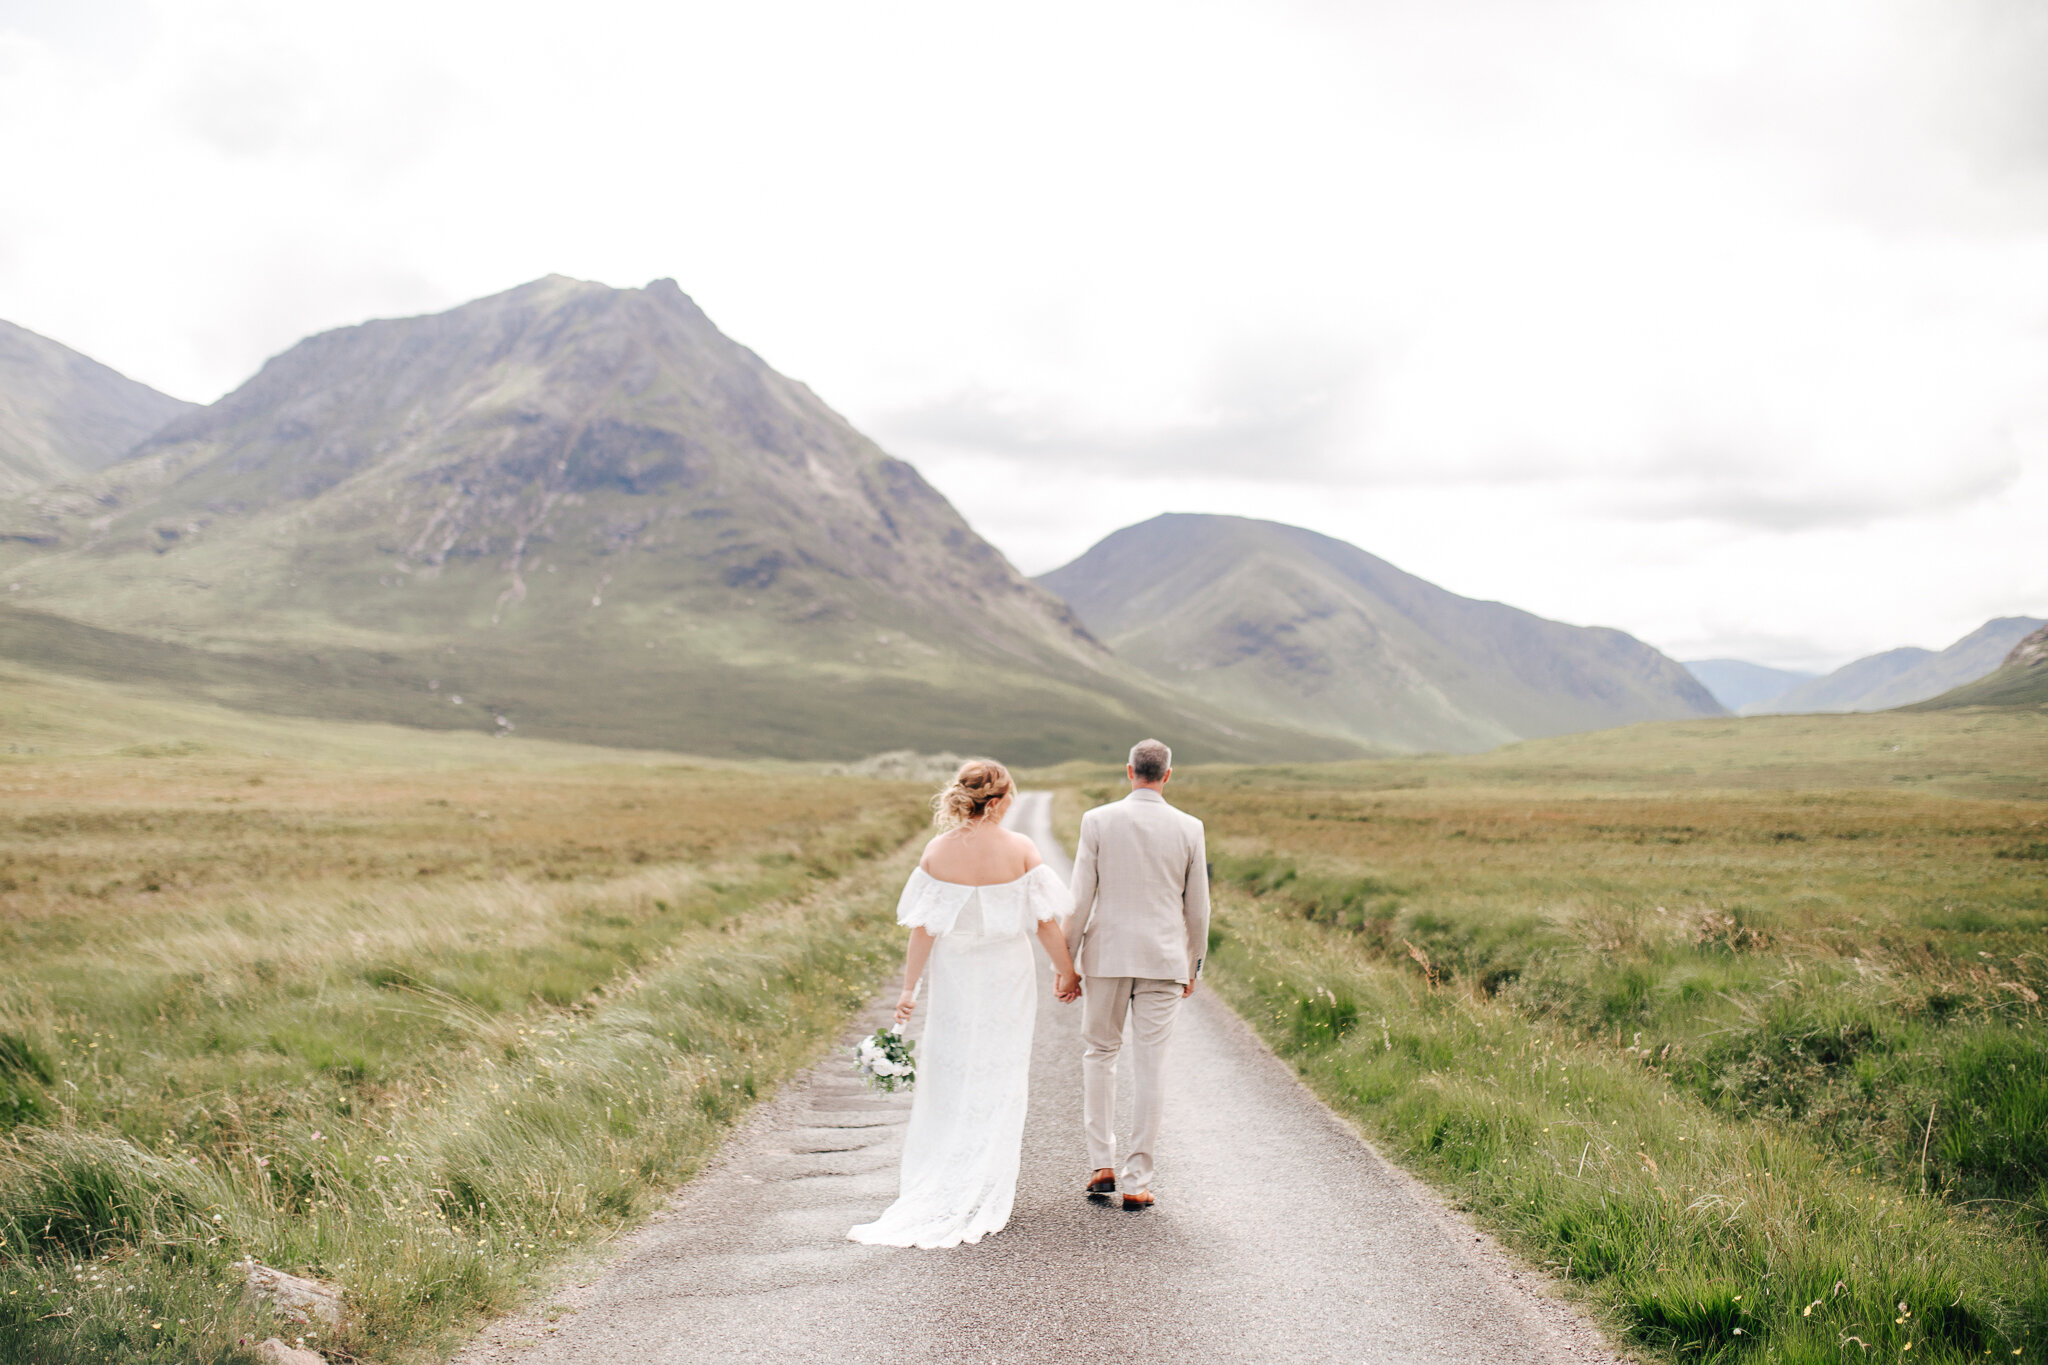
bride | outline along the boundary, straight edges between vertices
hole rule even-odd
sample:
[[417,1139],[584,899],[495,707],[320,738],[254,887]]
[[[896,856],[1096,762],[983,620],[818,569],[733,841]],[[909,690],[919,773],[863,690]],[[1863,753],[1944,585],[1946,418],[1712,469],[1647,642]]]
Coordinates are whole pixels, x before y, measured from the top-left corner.
[[1036,966],[1027,935],[1035,932],[1058,971],[1056,993],[1063,1002],[1079,997],[1080,982],[1057,920],[1072,908],[1067,888],[1043,862],[1033,841],[1000,827],[1016,791],[1006,768],[992,760],[970,760],[934,800],[935,820],[945,831],[930,842],[899,901],[898,921],[911,928],[902,993],[894,1015],[899,1029],[913,1016],[917,981],[930,965],[930,994],[901,1166],[899,1197],[876,1221],[850,1229],[851,1240],[878,1245],[937,1248],[973,1243],[1005,1226],[1011,1214],[1019,1166],[1037,996]]

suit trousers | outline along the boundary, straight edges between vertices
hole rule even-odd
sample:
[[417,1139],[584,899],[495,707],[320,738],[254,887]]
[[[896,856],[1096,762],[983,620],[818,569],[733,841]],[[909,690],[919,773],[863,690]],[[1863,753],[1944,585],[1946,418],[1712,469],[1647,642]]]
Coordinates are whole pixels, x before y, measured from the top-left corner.
[[1119,1183],[1124,1192],[1141,1192],[1149,1188],[1154,1168],[1153,1155],[1160,1124],[1166,1051],[1183,990],[1182,983],[1161,978],[1086,977],[1082,1000],[1084,1123],[1091,1169],[1116,1168],[1115,1116],[1118,1062],[1127,1017],[1131,1024],[1134,1085],[1134,1119]]

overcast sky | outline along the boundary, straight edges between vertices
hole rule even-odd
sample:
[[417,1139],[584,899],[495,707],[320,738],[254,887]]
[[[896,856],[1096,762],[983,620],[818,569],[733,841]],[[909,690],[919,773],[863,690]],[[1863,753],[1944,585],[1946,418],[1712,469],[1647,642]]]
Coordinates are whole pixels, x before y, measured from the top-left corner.
[[437,310],[553,271],[625,286],[673,275],[723,327],[918,467],[1026,572],[1044,572],[1116,528],[1169,509],[1262,515],[1335,534],[1456,591],[1633,632],[1672,653],[1821,667],[1904,642],[1940,647],[1995,614],[2048,614],[2048,6],[2033,0],[1659,4],[1651,0],[967,5],[845,0],[706,4],[0,0],[0,314],[181,397],[211,401],[303,334],[372,317]]

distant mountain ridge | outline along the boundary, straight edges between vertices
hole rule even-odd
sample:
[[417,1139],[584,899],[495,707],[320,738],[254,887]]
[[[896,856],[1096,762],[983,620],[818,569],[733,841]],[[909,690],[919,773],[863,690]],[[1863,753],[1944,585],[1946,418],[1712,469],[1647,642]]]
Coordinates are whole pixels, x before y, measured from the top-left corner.
[[14,324],[0,321],[0,496],[23,494],[42,485],[87,474],[110,466],[171,419],[197,406],[161,393],[67,347]]
[[1766,701],[1743,708],[1743,714],[1789,714],[1886,710],[1925,701],[1993,672],[2021,639],[2046,623],[2031,617],[1993,618],[1941,652],[1909,646],[1858,659],[1826,675],[1795,686]]
[[2048,623],[2017,642],[1996,670],[1939,696],[1906,708],[1913,710],[1935,710],[1969,706],[2048,706]]
[[1817,676],[1813,673],[1775,668],[1735,659],[1684,660],[1683,666],[1703,683],[1719,702],[1731,712],[1739,712],[1745,707],[1768,701]]
[[990,752],[1024,763],[1117,756],[1137,733],[1169,735],[1187,760],[1343,757],[1374,750],[1457,750],[1647,720],[1910,705],[2030,704],[2048,672],[2014,643],[2042,622],[2001,617],[1944,650],[1889,650],[1818,679],[1728,659],[1678,664],[1622,631],[1568,625],[1448,592],[1346,543],[1295,527],[1235,517],[1169,515],[1121,530],[1035,583],[1018,574],[913,467],[886,454],[809,391],[721,333],[672,280],[624,290],[553,276],[431,316],[373,321],[305,338],[210,408],[180,403],[31,333],[0,323],[0,655],[98,677],[146,679],[239,706],[727,755],[849,760],[890,750]]
[[1117,754],[1149,729],[1175,730],[1194,755],[1243,758],[1324,750],[1301,735],[1224,716],[1120,663],[1050,594],[1021,576],[910,465],[888,456],[810,392],[722,334],[672,280],[626,291],[554,276],[432,316],[369,322],[304,339],[218,403],[173,419],[119,465],[13,502],[0,555],[15,591],[0,632],[71,668],[144,667],[235,703],[725,754],[845,759],[896,748],[992,750],[1021,762]]
[[1170,514],[1119,531],[1037,581],[1066,598],[1086,626],[1132,664],[1240,714],[1400,750],[1479,750],[1512,740],[1643,721],[1725,714],[1705,687],[1676,662],[1620,631],[1563,625],[1508,606],[1459,597],[1344,542],[1296,527],[1238,517]]

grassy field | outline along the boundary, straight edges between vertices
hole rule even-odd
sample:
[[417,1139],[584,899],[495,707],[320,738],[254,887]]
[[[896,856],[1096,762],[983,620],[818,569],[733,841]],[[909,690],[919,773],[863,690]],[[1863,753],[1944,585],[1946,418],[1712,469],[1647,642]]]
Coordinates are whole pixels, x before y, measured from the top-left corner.
[[[305,1336],[332,1360],[435,1360],[478,1315],[514,1302],[564,1250],[606,1239],[689,1174],[756,1093],[814,1055],[898,951],[891,914],[904,841],[924,824],[923,791],[896,785],[459,735],[262,720],[8,670],[0,675],[0,942],[11,967],[0,990],[0,1360],[237,1361],[264,1335]],[[239,1299],[243,1256],[345,1285],[352,1313],[340,1333],[290,1328]]]
[[[1640,1350],[1680,1360],[1806,1361],[2039,1359],[2048,1354],[2048,763],[2048,714],[1960,713],[1689,722],[1529,743],[1470,758],[1183,772],[1170,795],[1207,822],[1219,888],[1211,982],[1330,1102],[1536,1262],[1550,1266]],[[1069,838],[1084,806],[1119,793],[1107,774],[1074,767],[1050,771]]]
[[[335,1361],[432,1361],[482,1315],[537,1291],[562,1253],[609,1238],[696,1169],[749,1099],[808,1059],[881,977],[899,950],[889,913],[926,794],[914,786],[464,734],[267,719],[0,667],[0,1204],[0,1360],[234,1362],[282,1324],[240,1297],[242,1257],[339,1281],[352,1308],[345,1328],[309,1340]],[[1219,903],[1211,981],[1330,1102],[1569,1286],[1645,1354],[1690,1360],[2036,1359],[2048,1340],[2048,715],[1959,713],[1681,723],[1532,743],[1468,758],[1183,771],[1172,796],[1209,823]],[[1070,837],[1083,807],[1117,792],[1107,770],[1076,765],[1040,773]]]

